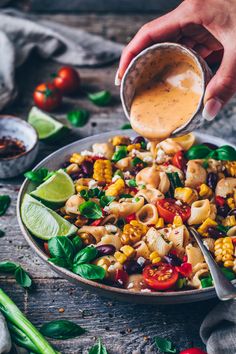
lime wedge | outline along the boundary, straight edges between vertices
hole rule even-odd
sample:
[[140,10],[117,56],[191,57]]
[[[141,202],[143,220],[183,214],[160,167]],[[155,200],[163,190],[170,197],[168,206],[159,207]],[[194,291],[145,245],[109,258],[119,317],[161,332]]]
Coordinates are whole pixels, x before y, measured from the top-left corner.
[[59,215],[54,211],[50,209],[45,206],[39,201],[27,194],[24,197],[21,207],[21,216],[24,223],[28,230],[35,236],[39,238],[44,240],[48,240],[53,237],[58,236],[69,236],[73,234],[77,231],[77,228]]
[[57,171],[49,178],[43,183],[37,187],[37,189],[31,192],[31,195],[41,200],[49,203],[62,204],[66,202],[74,193],[75,195],[75,189],[73,181],[69,175],[61,169]]
[[32,108],[29,113],[28,118],[28,122],[35,128],[38,133],[40,141],[41,140],[54,140],[58,138],[67,131],[68,131],[68,128],[64,125],[36,107],[32,107]]

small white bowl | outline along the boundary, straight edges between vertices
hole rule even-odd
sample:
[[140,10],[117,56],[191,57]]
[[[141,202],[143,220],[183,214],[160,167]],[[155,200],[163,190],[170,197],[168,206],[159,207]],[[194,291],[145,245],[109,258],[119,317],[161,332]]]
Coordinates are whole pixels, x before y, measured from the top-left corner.
[[189,133],[201,126],[204,120],[202,116],[203,104],[205,89],[212,75],[211,71],[207,64],[196,52],[177,43],[172,43],[167,42],[155,44],[145,49],[136,56],[131,62],[126,70],[121,82],[120,93],[121,100],[124,112],[127,118],[130,119],[130,111],[132,103],[136,90],[139,86],[140,77],[144,74],[146,69],[152,65],[153,61],[157,61],[162,51],[173,51],[173,57],[177,51],[184,54],[192,59],[200,70],[202,82],[202,94],[196,111],[186,124],[180,127],[173,132],[172,136],[183,135]]
[[5,115],[0,115],[0,138],[9,137],[17,139],[23,142],[27,150],[20,155],[6,158],[0,158],[0,178],[3,179],[14,177],[19,175],[27,170],[33,163],[37,155],[39,143],[38,142],[38,135],[35,129],[29,124],[25,121],[19,118],[13,116]]

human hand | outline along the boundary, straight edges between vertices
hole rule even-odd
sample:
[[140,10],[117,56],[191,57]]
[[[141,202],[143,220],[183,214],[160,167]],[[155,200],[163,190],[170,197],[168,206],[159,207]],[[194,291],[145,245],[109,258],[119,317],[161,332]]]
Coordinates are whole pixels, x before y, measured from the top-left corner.
[[233,95],[236,91],[236,0],[185,0],[174,10],[167,14],[144,25],[126,47],[123,52],[121,57],[118,71],[116,77],[115,84],[119,85],[124,73],[130,62],[135,56],[145,48],[155,43],[169,41],[181,43],[191,48],[204,58],[215,52],[224,49],[224,54],[220,66],[216,73],[210,81],[207,86],[204,98],[204,104],[203,117],[208,120],[212,120],[224,105]]

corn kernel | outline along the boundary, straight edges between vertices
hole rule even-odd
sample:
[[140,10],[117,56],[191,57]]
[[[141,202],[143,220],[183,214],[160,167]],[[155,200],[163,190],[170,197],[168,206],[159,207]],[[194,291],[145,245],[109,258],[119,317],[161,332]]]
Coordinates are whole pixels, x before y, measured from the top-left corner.
[[173,225],[174,227],[178,227],[183,225],[183,222],[181,216],[177,215],[176,215],[173,220]]
[[136,150],[140,150],[141,148],[141,144],[139,143],[135,144],[131,144],[127,146],[127,151],[130,152],[134,149]]
[[135,251],[136,252],[134,248],[129,245],[125,245],[119,249],[129,258],[135,255]]
[[129,137],[123,136],[114,136],[112,139],[112,143],[114,146],[125,145],[129,145],[130,143],[131,142]]
[[114,256],[117,261],[122,264],[127,260],[127,256],[124,254],[118,251],[116,252],[115,252]]
[[79,185],[76,184],[76,189],[77,193],[79,193],[83,190],[88,190],[88,187],[87,186]]
[[73,153],[70,159],[71,164],[72,163],[75,163],[79,165],[85,160],[85,157],[81,155],[78,153]]
[[223,253],[222,248],[218,249],[215,251],[215,256],[217,256],[222,255],[222,251]]
[[227,216],[223,221],[223,225],[226,226],[235,226],[236,224],[236,220],[234,215],[229,215],[231,216]]
[[236,177],[236,162],[234,161],[228,161],[225,166],[227,171],[230,176],[235,177]]
[[150,255],[149,257],[152,262],[153,260],[154,259],[159,257],[159,255],[157,251],[153,251]]
[[163,228],[164,226],[164,219],[162,218],[158,218],[158,220],[155,226],[157,228]]
[[233,260],[233,256],[229,254],[225,255],[222,256],[222,261]]
[[123,179],[120,178],[117,180],[108,187],[105,193],[107,197],[108,196],[112,196],[114,197],[119,195],[123,191],[125,187],[125,183]]
[[73,173],[75,173],[79,171],[79,166],[75,163],[71,163],[66,169],[67,174],[69,174],[69,175]]
[[161,261],[161,257],[157,257],[156,259],[155,257],[152,261],[153,264],[159,263]]
[[180,200],[183,202],[188,203],[186,204],[191,204],[198,199],[198,195],[196,191],[188,187],[183,187],[185,188],[180,187],[176,187],[175,190],[174,195],[175,199]]
[[227,203],[230,208],[230,209],[234,209],[235,207],[235,203],[233,198],[231,197],[227,199]]
[[121,240],[122,244],[127,245],[134,244],[138,242],[146,233],[147,231],[147,227],[136,220],[132,220],[130,223],[125,225],[123,229],[123,232],[121,236]]
[[211,218],[207,218],[197,230],[202,236],[208,236],[208,235],[207,231],[209,227],[213,227],[217,226],[217,223],[213,220]]
[[205,184],[201,184],[200,187],[199,191],[199,195],[202,197],[208,198],[212,196],[212,191],[210,187],[209,187]]
[[224,267],[228,268],[232,268],[234,265],[234,261],[230,260],[229,261],[225,261],[224,263]]

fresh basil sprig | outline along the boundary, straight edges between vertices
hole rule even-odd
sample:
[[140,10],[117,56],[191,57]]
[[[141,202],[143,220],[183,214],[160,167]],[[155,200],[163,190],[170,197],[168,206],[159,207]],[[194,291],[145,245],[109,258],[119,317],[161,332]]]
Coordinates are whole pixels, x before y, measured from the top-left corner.
[[95,344],[91,349],[90,347],[89,354],[108,354],[108,352],[105,346],[102,344],[101,339],[99,339],[97,344]]
[[6,195],[0,195],[0,216],[4,215],[6,212],[10,204],[11,200],[10,196]]
[[67,114],[67,118],[68,120],[73,126],[78,127],[83,127],[88,122],[89,116],[89,112],[85,109],[79,109],[71,111]]
[[102,211],[99,205],[92,201],[86,201],[79,206],[79,210],[81,214],[82,215],[90,219],[95,219],[93,220],[100,219],[103,215]]
[[48,247],[51,258],[49,258],[49,261],[59,266],[61,266],[70,269],[72,268],[73,260],[76,252],[75,247],[72,241],[67,237],[61,236],[51,238],[48,242]]
[[91,280],[101,280],[105,278],[106,273],[105,269],[99,266],[92,264],[74,264],[73,267],[73,272],[79,275],[84,278]]
[[78,252],[73,261],[74,264],[78,265],[91,262],[91,261],[95,259],[98,254],[97,248],[96,248],[93,246],[88,246]]
[[116,150],[112,157],[112,161],[115,162],[117,162],[123,158],[125,158],[127,155],[127,146],[122,146],[124,145],[120,146],[116,149]]
[[159,337],[155,337],[155,344],[158,349],[162,352],[167,353],[177,353],[177,351],[175,347],[173,346],[172,342],[164,338]]
[[109,91],[103,90],[104,91],[95,92],[97,93],[92,93],[88,94],[88,97],[92,103],[93,102],[96,105],[101,106],[105,106],[109,104],[111,100],[111,96],[112,97]]
[[207,156],[213,151],[208,146],[201,144],[197,145],[195,145],[190,148],[185,154],[185,155],[188,160],[197,159],[202,159],[207,158]]
[[232,161],[236,160],[236,151],[232,146],[226,145],[220,147],[214,150],[211,149],[207,146],[203,144],[199,144],[201,145],[196,145],[191,147],[185,154],[185,155],[188,160],[197,159],[212,159],[226,161]]
[[5,273],[9,273],[13,274],[16,280],[19,285],[25,288],[29,288],[31,287],[33,283],[31,278],[27,272],[19,265],[14,262],[8,261],[3,261],[1,262],[0,263],[0,272]]
[[56,320],[46,323],[41,327],[40,332],[45,336],[54,339],[65,340],[77,337],[85,333],[87,331],[75,323],[74,322],[62,319],[58,319],[60,320]]
[[49,177],[49,173],[51,177],[52,173],[46,168],[40,168],[34,171],[29,171],[24,174],[25,177],[29,180],[34,183],[42,183],[45,179]]
[[79,236],[75,236],[72,240],[73,245],[74,245],[76,253],[77,252],[79,252],[83,246],[83,242],[81,238]]

